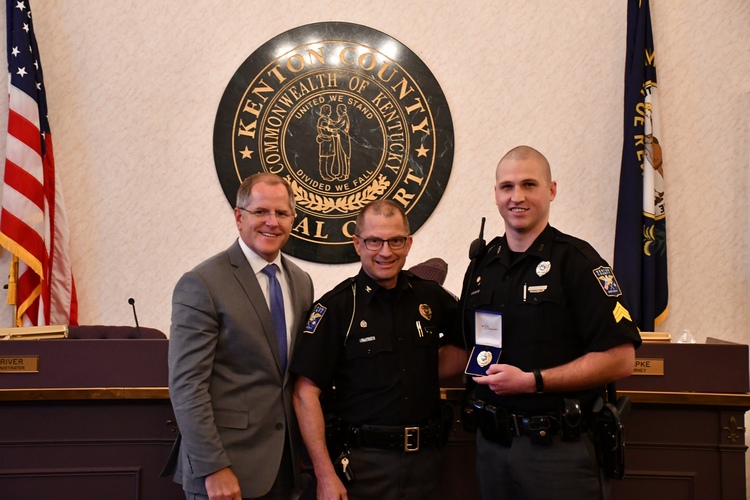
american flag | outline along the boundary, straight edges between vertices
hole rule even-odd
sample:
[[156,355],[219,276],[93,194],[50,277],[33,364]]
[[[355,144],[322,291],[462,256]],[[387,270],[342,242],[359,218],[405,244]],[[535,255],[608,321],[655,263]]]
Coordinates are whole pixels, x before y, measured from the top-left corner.
[[[29,0],[6,0],[7,14],[7,49],[9,80],[9,109],[5,167],[0,220],[0,244],[19,260],[16,300],[16,326],[77,324],[77,300],[68,251],[69,241],[68,226],[60,183],[55,167],[40,56],[33,28]],[[13,298],[9,289],[9,303]]]

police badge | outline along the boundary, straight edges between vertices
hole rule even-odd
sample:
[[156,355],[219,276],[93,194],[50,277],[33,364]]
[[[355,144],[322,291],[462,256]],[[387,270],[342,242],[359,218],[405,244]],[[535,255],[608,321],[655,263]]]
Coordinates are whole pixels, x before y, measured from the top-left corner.
[[419,307],[419,311],[422,317],[423,317],[428,321],[430,321],[432,317],[432,313],[431,309],[428,304],[420,304]]
[[548,261],[544,261],[540,263],[539,263],[537,267],[536,268],[536,274],[540,277],[541,277],[548,273],[551,268],[551,263]]

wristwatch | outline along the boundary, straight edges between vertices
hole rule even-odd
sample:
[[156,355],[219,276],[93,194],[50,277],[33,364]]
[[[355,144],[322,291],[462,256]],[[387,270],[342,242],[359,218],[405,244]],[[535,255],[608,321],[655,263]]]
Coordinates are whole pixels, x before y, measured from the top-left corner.
[[537,394],[540,394],[544,392],[544,383],[542,375],[540,370],[538,369],[533,369],[532,372],[534,376],[535,379],[536,391]]

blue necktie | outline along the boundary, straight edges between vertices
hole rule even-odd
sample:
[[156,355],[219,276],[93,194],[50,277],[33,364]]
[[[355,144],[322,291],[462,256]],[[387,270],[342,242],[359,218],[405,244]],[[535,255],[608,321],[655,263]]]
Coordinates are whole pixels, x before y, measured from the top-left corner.
[[268,276],[270,287],[270,307],[281,363],[282,371],[286,371],[287,357],[287,342],[286,327],[283,296],[280,284],[276,276],[277,268],[276,264],[271,264],[262,269],[262,272]]

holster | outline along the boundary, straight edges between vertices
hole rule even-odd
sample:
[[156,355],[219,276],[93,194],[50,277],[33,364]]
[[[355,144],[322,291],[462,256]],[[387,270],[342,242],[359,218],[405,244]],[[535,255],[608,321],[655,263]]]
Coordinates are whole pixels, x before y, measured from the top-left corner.
[[607,477],[618,479],[623,479],[625,472],[624,437],[624,426],[622,422],[622,417],[630,409],[630,401],[627,396],[623,396],[616,400],[615,404],[609,403],[604,404],[602,408],[594,417],[594,434],[597,451],[598,460]]
[[325,415],[324,419],[325,423],[325,433],[326,443],[332,460],[337,458],[343,450],[346,445],[345,439],[346,431],[342,427],[342,423],[340,419],[332,415]]
[[453,406],[449,403],[443,403],[441,406],[441,413],[439,423],[438,446],[441,447],[448,443],[452,429],[454,420]]
[[462,413],[462,420],[464,428],[467,432],[476,432],[478,428],[482,433],[485,439],[495,442],[507,447],[511,446],[513,437],[513,430],[511,426],[508,413],[506,409],[489,404],[477,399],[468,399],[464,405]]
[[581,404],[579,399],[567,398],[563,398],[562,403],[562,407],[560,413],[562,441],[578,441],[584,428],[584,417],[582,413]]
[[478,429],[480,415],[485,403],[470,396],[464,399],[461,410],[461,422],[464,431],[468,433],[476,433]]

